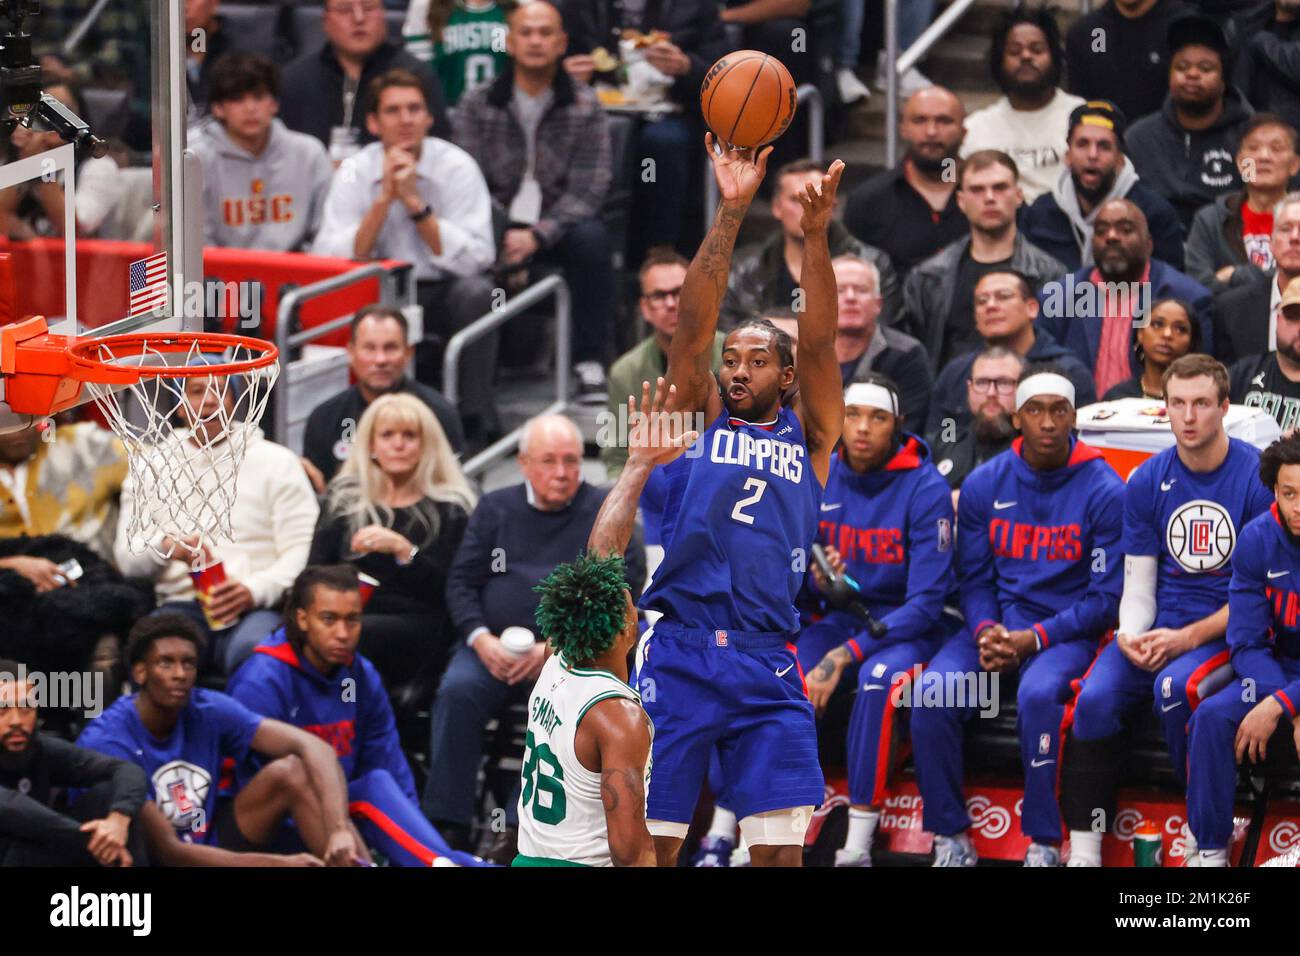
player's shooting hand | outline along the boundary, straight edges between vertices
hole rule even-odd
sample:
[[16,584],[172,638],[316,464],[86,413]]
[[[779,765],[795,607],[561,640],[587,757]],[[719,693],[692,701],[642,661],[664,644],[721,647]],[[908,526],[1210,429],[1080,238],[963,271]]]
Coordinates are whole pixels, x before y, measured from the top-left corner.
[[576,81],[583,84],[589,84],[595,71],[595,61],[593,56],[589,54],[576,54],[564,58],[562,62],[565,71]]
[[501,644],[500,638],[496,635],[488,633],[478,635],[471,646],[485,667],[494,678],[503,682],[507,682],[516,661],[515,656],[505,649]]
[[125,848],[130,822],[130,818],[119,812],[113,811],[104,818],[88,821],[80,826],[81,832],[90,834],[87,850],[101,865],[108,866],[118,862],[125,855],[125,866],[131,866],[131,857]]
[[806,185],[805,192],[798,197],[803,209],[801,220],[801,229],[805,236],[817,232],[824,232],[828,227],[836,202],[836,192],[845,167],[842,160],[834,160],[827,173],[822,176],[820,185],[811,182]]
[[1281,704],[1274,697],[1269,696],[1257,704],[1244,718],[1238,728],[1235,741],[1236,760],[1239,765],[1247,757],[1254,763],[1260,763],[1265,759],[1268,742],[1276,730],[1278,722],[1284,712]]
[[16,555],[0,561],[0,567],[15,571],[30,582],[40,595],[64,586],[67,582],[59,570],[58,565],[48,559],[30,556]]
[[706,150],[713,165],[713,171],[719,187],[721,197],[724,202],[746,204],[751,202],[765,175],[768,157],[772,151],[771,145],[759,150],[732,148],[727,144],[721,144],[720,150],[715,150],[715,139],[712,133],[706,133],[705,140]]
[[628,441],[629,460],[643,461],[652,466],[665,465],[679,457],[698,437],[698,430],[686,430],[683,418],[675,413],[676,385],[665,387],[665,378],[657,377],[653,399],[650,393],[650,383],[644,380],[639,412],[635,396],[629,396],[627,404],[629,428]]
[[647,62],[661,72],[672,77],[678,77],[686,75],[690,71],[691,63],[689,57],[678,47],[669,41],[665,40],[653,44],[645,48],[644,55]]

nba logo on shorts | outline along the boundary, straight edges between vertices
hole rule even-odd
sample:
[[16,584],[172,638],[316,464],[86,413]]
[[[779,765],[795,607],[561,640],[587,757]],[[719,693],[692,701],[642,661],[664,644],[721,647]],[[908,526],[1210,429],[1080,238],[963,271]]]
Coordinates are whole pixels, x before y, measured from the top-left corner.
[[1176,510],[1169,520],[1166,530],[1166,548],[1184,571],[1199,573],[1217,570],[1228,563],[1235,545],[1235,528],[1229,514],[1216,502],[1200,499],[1186,503]]
[[727,631],[725,630],[715,630],[715,638],[716,646],[720,647],[724,647],[728,646]]
[[1166,676],[1161,683],[1161,696],[1166,699],[1170,698],[1172,694],[1172,677]]
[[1039,740],[1039,744],[1038,748],[1039,754],[1047,754],[1050,749],[1050,735],[1046,734],[1041,734]]

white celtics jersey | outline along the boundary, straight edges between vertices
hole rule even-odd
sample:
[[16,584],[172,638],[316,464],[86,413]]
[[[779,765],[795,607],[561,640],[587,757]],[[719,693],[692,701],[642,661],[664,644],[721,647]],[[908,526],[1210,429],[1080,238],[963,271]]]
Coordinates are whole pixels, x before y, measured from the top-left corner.
[[[612,866],[599,775],[585,768],[577,758],[574,745],[576,732],[585,713],[598,702],[613,698],[623,698],[640,703],[639,693],[608,671],[571,667],[556,653],[547,660],[530,697],[519,815],[518,849],[521,856],[594,866]],[[644,777],[648,791],[650,767],[648,759]]]

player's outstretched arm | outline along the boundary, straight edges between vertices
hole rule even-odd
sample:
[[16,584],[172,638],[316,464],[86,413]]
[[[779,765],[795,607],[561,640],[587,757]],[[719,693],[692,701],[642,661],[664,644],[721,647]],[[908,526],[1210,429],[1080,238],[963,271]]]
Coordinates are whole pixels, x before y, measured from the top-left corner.
[[831,265],[827,231],[835,203],[837,187],[844,170],[844,162],[835,160],[819,185],[809,183],[800,200],[803,207],[802,226],[805,244],[800,283],[803,293],[803,308],[798,314],[799,355],[798,360],[799,412],[814,472],[823,486],[828,478],[831,453],[841,435],[844,412],[841,377],[835,351],[838,310],[836,281]]
[[627,397],[629,431],[628,440],[628,461],[614,487],[606,497],[596,517],[588,543],[588,550],[602,556],[625,553],[631,537],[640,495],[653,468],[670,462],[680,455],[698,436],[698,432],[686,429],[685,414],[676,412],[676,386],[667,386],[664,377],[657,378],[653,400],[649,381],[643,382],[640,409],[634,396]]
[[711,419],[721,411],[710,363],[719,312],[727,287],[732,255],[740,226],[765,173],[771,146],[760,151],[722,148],[720,153],[714,150],[715,138],[708,132],[705,143],[720,190],[721,202],[709,231],[691,263],[683,283],[679,307],[679,323],[669,346],[667,379],[679,388],[679,407],[684,411],[706,411]]
[[612,698],[592,706],[583,719],[580,731],[591,734],[599,754],[602,802],[604,807],[611,858],[615,866],[657,866],[653,840],[646,826],[645,807],[645,773],[651,744],[647,717],[639,704],[626,698]]

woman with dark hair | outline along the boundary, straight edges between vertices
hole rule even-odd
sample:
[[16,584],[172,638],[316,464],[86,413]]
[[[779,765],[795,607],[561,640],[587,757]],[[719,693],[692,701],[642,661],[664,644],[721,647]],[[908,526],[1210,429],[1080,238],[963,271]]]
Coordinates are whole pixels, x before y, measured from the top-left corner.
[[1198,323],[1192,319],[1192,311],[1187,303],[1175,298],[1165,298],[1152,305],[1147,323],[1133,328],[1132,349],[1143,370],[1140,375],[1115,385],[1104,394],[1103,400],[1108,401],[1126,398],[1139,398],[1162,399],[1164,394],[1162,381],[1164,372],[1173,361],[1185,355],[1199,351],[1200,340]]

